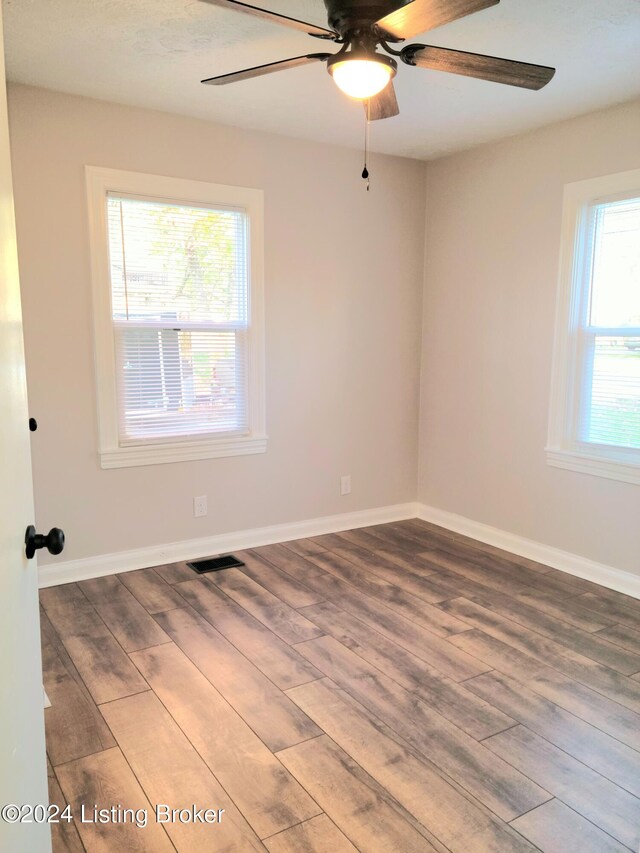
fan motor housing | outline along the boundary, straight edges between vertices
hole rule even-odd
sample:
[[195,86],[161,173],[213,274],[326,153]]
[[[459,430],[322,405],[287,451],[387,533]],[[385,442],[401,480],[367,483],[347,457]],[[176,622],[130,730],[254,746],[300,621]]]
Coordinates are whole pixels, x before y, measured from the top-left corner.
[[328,15],[328,25],[343,37],[352,31],[370,27],[377,21],[404,5],[408,4],[411,0],[406,0],[405,4],[396,0],[324,0]]

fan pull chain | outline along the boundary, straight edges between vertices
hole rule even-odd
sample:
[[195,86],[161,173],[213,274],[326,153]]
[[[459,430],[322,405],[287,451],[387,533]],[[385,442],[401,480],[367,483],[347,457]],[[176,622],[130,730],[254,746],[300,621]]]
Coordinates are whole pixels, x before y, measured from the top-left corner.
[[362,177],[366,182],[366,190],[370,191],[370,184],[369,173],[367,165],[368,161],[370,142],[370,100],[367,100],[367,107],[365,115],[365,135],[364,158],[364,167],[362,173]]

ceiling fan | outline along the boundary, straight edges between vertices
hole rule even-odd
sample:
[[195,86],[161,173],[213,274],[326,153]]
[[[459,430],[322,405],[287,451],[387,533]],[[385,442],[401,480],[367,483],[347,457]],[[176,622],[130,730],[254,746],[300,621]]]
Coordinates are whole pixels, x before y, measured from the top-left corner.
[[[534,90],[540,89],[551,80],[555,72],[554,68],[421,44],[407,45],[398,50],[390,45],[412,38],[418,34],[497,4],[500,0],[324,0],[328,16],[328,29],[236,0],[203,0],[213,5],[239,11],[304,32],[311,36],[341,45],[336,53],[312,53],[202,80],[204,84],[223,85],[317,62],[325,62],[329,72],[340,89],[351,97],[365,101],[370,120],[389,118],[398,114],[399,110],[392,80],[398,69],[397,57],[406,65],[448,72]],[[379,45],[388,55],[376,51]]]

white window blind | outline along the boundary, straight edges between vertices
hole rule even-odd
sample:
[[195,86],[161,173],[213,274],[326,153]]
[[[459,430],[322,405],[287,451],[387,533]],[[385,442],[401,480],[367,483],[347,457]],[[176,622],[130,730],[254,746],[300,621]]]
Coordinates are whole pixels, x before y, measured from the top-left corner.
[[578,438],[585,443],[640,450],[640,197],[597,202],[590,205],[586,221],[587,235],[586,269],[580,340],[582,360]]
[[243,435],[248,432],[248,227],[246,211],[232,207],[179,204],[109,192],[107,198],[109,265],[118,408],[119,444],[158,442],[195,437]]

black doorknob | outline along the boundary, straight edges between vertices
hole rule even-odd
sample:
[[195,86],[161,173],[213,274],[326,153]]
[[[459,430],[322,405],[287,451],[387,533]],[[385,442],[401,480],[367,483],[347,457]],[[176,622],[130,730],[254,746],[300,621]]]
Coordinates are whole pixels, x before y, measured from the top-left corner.
[[25,537],[26,556],[29,560],[33,558],[36,550],[46,548],[53,555],[58,555],[63,551],[65,542],[65,536],[63,531],[58,528],[52,528],[47,535],[37,534],[34,525],[27,526]]

